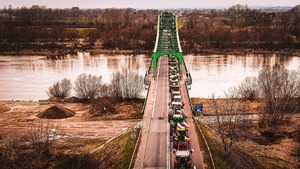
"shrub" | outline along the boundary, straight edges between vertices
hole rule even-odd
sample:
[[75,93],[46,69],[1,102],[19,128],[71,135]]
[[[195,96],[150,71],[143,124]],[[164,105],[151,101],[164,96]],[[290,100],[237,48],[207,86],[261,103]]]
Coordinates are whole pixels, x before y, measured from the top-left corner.
[[114,95],[119,98],[132,99],[139,98],[143,89],[144,89],[143,82],[143,77],[138,74],[134,72],[127,71],[123,73],[119,72],[117,72],[113,75],[112,84],[111,84],[114,91]]
[[29,139],[32,144],[33,152],[35,155],[35,156],[37,159],[48,158],[51,156],[51,150],[53,150],[55,139],[58,133],[59,124],[57,122],[56,124],[49,121],[48,121],[45,123],[44,121],[40,121],[37,125],[31,127],[29,131],[28,130],[29,135]]
[[56,98],[63,99],[70,96],[70,92],[72,88],[71,81],[69,79],[65,78],[63,80],[56,82],[51,86],[48,88],[47,92],[46,92],[49,97],[52,98]]
[[257,78],[255,77],[246,77],[244,81],[241,84],[238,89],[239,95],[243,98],[245,98],[251,101],[255,100],[258,97],[259,93],[257,85]]
[[102,83],[102,77],[100,76],[92,75],[90,74],[88,75],[84,73],[78,76],[76,81],[75,82],[75,89],[77,97],[81,98],[82,99],[93,99],[99,96]]

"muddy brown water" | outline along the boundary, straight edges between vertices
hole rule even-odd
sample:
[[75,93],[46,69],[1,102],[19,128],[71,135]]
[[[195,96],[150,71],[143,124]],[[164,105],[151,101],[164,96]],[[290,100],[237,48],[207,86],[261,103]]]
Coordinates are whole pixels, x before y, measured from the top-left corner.
[[[102,76],[103,83],[109,83],[113,72],[129,70],[137,72],[142,75],[147,71],[151,60],[151,55],[98,55],[92,56],[88,53],[79,53],[76,55],[69,55],[63,60],[46,60],[44,56],[0,56],[0,100],[39,100],[48,99],[46,91],[53,83],[66,77],[70,79],[73,84],[79,74],[84,73]],[[189,92],[191,97],[200,97],[207,98],[213,93],[218,97],[224,95],[224,91],[233,86],[239,85],[246,76],[257,76],[259,71],[263,67],[270,65],[280,64],[285,66],[288,70],[295,70],[299,69],[300,61],[300,57],[273,55],[268,55],[251,54],[247,55],[185,55],[184,59],[193,79],[193,83]],[[75,95],[73,90],[72,95]]]
[[300,57],[290,56],[286,56],[266,54],[250,54],[246,55],[212,55],[200,56],[188,55],[184,57],[186,63],[187,69],[189,69],[192,77],[193,83],[189,92],[191,97],[195,97],[210,98],[212,93],[217,97],[224,97],[224,91],[226,91],[230,88],[238,85],[248,76],[258,76],[259,71],[264,67],[268,66],[272,66],[276,64],[283,65],[286,69],[291,70],[300,70]]
[[[148,69],[148,65],[150,64],[151,58],[144,55],[138,55],[134,56],[130,55],[100,55],[92,56],[88,53],[78,53],[78,55],[69,55],[63,60],[46,60],[46,57],[42,56],[0,56],[0,100],[43,100],[48,98],[46,91],[54,82],[61,80],[66,77],[74,83],[78,75],[84,73],[102,76],[102,81],[105,83],[109,83],[114,72],[128,70],[136,72],[144,76],[145,73]],[[71,95],[75,95],[74,90]]]

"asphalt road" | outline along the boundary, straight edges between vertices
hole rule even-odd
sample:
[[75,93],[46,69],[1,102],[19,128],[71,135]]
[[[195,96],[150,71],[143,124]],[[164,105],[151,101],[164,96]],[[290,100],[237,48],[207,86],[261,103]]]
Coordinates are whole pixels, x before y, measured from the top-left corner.
[[154,94],[154,107],[151,116],[148,138],[147,140],[144,160],[144,164],[143,168],[169,168],[170,163],[170,159],[169,138],[168,130],[169,126],[167,120],[168,106],[169,98],[168,71],[168,60],[166,56],[160,57],[159,61],[158,72],[158,76],[156,80],[156,90]]
[[[176,156],[172,153],[173,147],[170,141],[169,128],[169,124],[167,120],[168,114],[169,109],[168,104],[170,101],[169,89],[168,74],[168,56],[164,56],[159,58],[157,76],[157,80],[151,79],[153,86],[151,85],[144,116],[143,123],[143,128],[141,142],[134,168],[159,169],[166,169],[173,168],[173,158]],[[194,153],[192,154],[193,166],[196,166],[197,169],[205,168],[200,148],[196,131],[196,127],[192,119],[192,114],[191,109],[189,103],[187,90],[184,81],[186,77],[185,77],[180,81],[182,93],[182,96],[185,102],[184,110],[185,114],[189,117],[185,120],[190,126],[189,133],[191,140],[190,148],[194,149]],[[183,66],[183,75],[185,75],[185,69]]]

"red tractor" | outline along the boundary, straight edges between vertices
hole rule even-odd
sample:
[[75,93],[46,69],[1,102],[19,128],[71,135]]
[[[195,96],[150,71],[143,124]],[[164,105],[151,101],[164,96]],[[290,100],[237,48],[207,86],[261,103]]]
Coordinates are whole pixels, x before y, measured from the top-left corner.
[[192,165],[192,161],[190,156],[190,152],[188,150],[178,151],[180,150],[176,151],[176,156],[173,161],[174,163],[174,168],[177,169],[190,169]]

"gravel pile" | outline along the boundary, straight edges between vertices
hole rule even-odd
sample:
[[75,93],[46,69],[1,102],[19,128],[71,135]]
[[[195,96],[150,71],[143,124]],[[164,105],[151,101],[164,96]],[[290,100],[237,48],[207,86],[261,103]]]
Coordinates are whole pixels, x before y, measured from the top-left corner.
[[41,112],[37,115],[39,118],[54,119],[60,119],[67,118],[71,117],[75,115],[75,112],[71,110],[64,107],[57,105],[55,105]]

